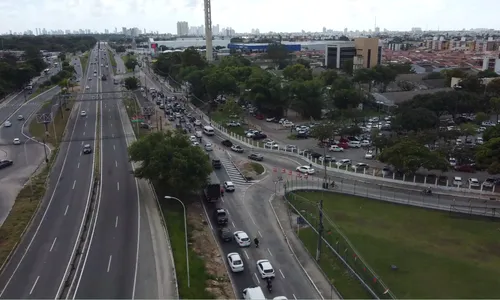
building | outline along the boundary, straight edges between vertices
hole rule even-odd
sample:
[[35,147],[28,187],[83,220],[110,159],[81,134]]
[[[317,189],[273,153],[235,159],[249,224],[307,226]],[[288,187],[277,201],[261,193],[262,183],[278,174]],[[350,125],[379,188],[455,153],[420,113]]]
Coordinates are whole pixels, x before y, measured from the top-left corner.
[[382,53],[382,42],[377,38],[357,38],[352,41],[337,41],[331,44],[327,44],[325,50],[325,66],[329,68],[341,69],[347,61],[352,61],[354,69],[365,68],[371,68],[381,63]]
[[[269,44],[267,43],[253,43],[255,44],[247,43],[232,43],[228,44],[228,46],[229,50],[230,49],[238,50],[246,52],[267,52],[267,51]],[[281,45],[285,46],[288,51],[293,52],[301,51],[301,45],[299,44],[284,44],[284,43]]]
[[179,21],[178,23],[177,21],[177,35],[180,36],[187,36],[189,33],[189,29],[188,22],[183,21]]

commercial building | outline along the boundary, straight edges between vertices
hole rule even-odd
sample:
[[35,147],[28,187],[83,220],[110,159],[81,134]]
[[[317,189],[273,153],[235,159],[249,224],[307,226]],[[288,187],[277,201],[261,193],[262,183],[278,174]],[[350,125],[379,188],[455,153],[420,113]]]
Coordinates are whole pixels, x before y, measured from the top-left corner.
[[325,66],[329,68],[341,69],[347,61],[352,61],[354,69],[365,68],[371,68],[381,63],[382,53],[382,42],[377,38],[357,38],[352,41],[336,41],[335,43],[327,44],[325,48]]
[[[229,49],[233,49],[242,51],[247,52],[266,52],[270,44],[266,43],[258,43],[252,44],[248,43],[231,43],[227,45]],[[288,51],[294,52],[301,51],[301,45],[299,44],[294,44],[282,43],[281,45],[285,46]]]
[[187,36],[189,33],[189,29],[188,22],[183,21],[179,21],[178,23],[177,21],[177,35],[180,36]]

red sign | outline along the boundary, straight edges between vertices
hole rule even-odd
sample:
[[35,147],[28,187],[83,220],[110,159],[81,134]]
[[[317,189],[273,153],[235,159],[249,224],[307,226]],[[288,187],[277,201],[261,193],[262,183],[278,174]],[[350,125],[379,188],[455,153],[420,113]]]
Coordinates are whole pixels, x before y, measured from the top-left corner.
[[292,171],[290,169],[288,175],[292,176],[290,175],[292,175]]
[[286,173],[286,169],[282,169],[282,173]]
[[277,168],[275,166],[273,169],[273,172],[277,172]]

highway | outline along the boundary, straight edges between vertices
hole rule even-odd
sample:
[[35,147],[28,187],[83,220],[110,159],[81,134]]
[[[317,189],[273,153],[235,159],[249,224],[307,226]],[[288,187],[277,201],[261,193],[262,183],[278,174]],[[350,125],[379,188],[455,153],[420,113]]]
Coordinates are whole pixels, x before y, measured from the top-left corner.
[[[137,183],[131,172],[132,168],[128,160],[127,145],[118,108],[120,93],[113,93],[119,86],[113,84],[111,67],[108,69],[99,67],[98,75],[104,74],[109,78],[105,81],[100,81],[103,100],[99,102],[101,114],[101,144],[100,148],[101,160],[101,194],[96,213],[96,222],[91,230],[90,245],[85,258],[82,271],[76,287],[75,298],[81,299],[92,298],[114,299],[119,298],[134,298],[135,294],[139,244],[139,197]],[[98,62],[104,61],[111,66],[108,55],[104,60],[100,58],[106,51],[100,51]],[[155,280],[149,286],[154,287]]]
[[[10,298],[56,298],[64,283],[65,275],[69,270],[70,259],[75,249],[77,236],[81,230],[83,217],[86,207],[89,202],[89,193],[93,175],[94,155],[82,155],[82,150],[84,143],[93,144],[95,139],[97,105],[96,101],[81,101],[76,103],[75,115],[69,120],[67,142],[61,144],[61,150],[58,156],[50,177],[49,186],[40,211],[9,263],[0,276],[0,285],[2,289],[0,297],[5,299]],[[97,81],[93,80],[89,82],[85,79],[82,86],[89,85],[89,92],[97,92]],[[79,117],[80,110],[84,110],[88,113],[86,117]]]

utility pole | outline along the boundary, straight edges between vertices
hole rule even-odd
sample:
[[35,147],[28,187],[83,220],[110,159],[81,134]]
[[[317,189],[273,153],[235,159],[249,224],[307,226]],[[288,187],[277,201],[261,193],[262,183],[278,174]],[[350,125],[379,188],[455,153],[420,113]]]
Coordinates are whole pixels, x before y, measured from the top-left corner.
[[316,261],[319,262],[320,260],[323,235],[324,228],[323,223],[323,199],[321,199],[319,205],[319,217],[318,236],[318,241],[316,255]]
[[143,107],[142,110],[143,115],[146,116],[146,117],[148,121],[149,126],[151,123],[150,119],[152,115],[153,115],[155,111],[155,107],[148,104],[148,106]]
[[45,135],[43,139],[42,138],[45,156],[45,160],[47,164],[49,162],[48,157],[46,146],[46,138],[50,136],[49,133],[48,128],[48,124],[53,121],[52,118],[52,114],[50,113],[41,113],[43,114],[38,114],[36,115],[36,119],[37,123],[42,124],[44,124],[45,130]]

